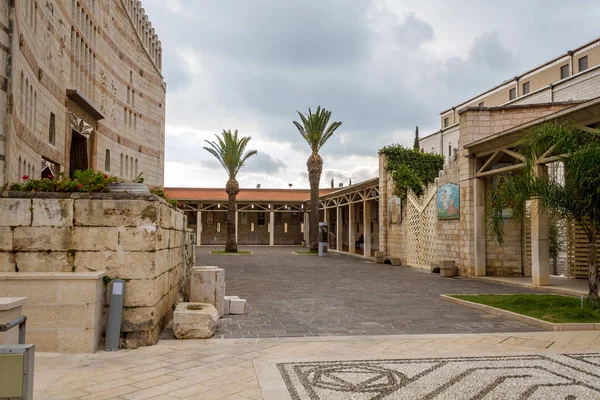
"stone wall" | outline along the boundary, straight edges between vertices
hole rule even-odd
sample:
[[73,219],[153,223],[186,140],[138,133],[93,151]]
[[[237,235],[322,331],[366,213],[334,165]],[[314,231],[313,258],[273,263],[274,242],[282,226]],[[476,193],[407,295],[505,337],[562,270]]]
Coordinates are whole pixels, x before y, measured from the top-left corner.
[[[436,220],[436,233],[435,254],[437,262],[444,261],[455,261],[455,264],[458,268],[459,274],[463,275],[467,273],[461,269],[461,221],[464,217],[461,207],[461,212],[460,219],[456,220]],[[457,160],[450,160],[445,166],[444,170],[440,172],[440,174],[436,184],[438,188],[448,183],[459,184],[459,172]],[[466,194],[461,189],[460,196],[461,206],[466,199]]]
[[123,346],[130,347],[155,344],[165,324],[170,320],[173,305],[183,287],[186,269],[193,265],[194,249],[194,235],[191,229],[186,229],[186,218],[182,212],[173,208],[156,196],[148,194],[103,193],[99,194],[70,193],[25,193],[7,192],[0,200],[0,272],[20,273],[25,272],[67,272],[72,273],[105,272],[108,280],[118,278],[126,280],[122,330]]
[[105,300],[104,272],[90,273],[50,272],[0,272],[0,291],[3,295],[27,297],[22,313],[27,317],[26,342],[35,344],[36,350],[46,352],[77,353],[93,353],[98,349],[105,326],[103,311]]

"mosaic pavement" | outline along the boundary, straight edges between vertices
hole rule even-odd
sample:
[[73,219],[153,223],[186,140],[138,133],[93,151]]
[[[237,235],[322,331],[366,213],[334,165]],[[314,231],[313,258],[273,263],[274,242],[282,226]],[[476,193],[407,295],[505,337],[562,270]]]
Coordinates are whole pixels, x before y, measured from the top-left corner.
[[600,353],[591,354],[533,355],[446,358],[406,359],[384,360],[278,363],[277,366],[293,400],[380,399],[476,399],[563,399],[567,400],[600,398]]

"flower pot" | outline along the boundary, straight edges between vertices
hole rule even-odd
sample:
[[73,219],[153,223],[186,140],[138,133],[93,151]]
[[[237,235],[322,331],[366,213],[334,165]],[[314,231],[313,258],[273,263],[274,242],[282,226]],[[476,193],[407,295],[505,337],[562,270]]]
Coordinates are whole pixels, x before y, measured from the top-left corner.
[[119,192],[140,193],[149,193],[148,187],[142,183],[113,183],[108,186],[109,192]]

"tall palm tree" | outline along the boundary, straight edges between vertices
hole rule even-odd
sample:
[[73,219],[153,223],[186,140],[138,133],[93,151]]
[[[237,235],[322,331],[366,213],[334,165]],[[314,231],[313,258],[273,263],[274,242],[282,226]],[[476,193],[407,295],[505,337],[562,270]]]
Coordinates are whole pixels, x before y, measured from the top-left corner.
[[216,157],[226,171],[229,178],[227,182],[225,190],[228,195],[227,234],[227,239],[225,249],[228,252],[237,252],[237,244],[235,234],[235,224],[236,196],[239,192],[239,185],[236,179],[237,174],[242,168],[247,159],[257,154],[257,150],[244,151],[251,137],[238,137],[238,131],[224,130],[220,136],[215,134],[217,141],[206,141],[211,147],[202,147]]
[[314,114],[309,107],[309,114],[303,114],[298,111],[301,121],[301,123],[293,121],[299,132],[311,148],[311,154],[307,161],[307,166],[311,191],[310,235],[310,251],[318,251],[318,234],[319,212],[319,184],[321,177],[323,164],[323,160],[319,154],[319,150],[342,124],[342,122],[333,122],[329,124],[331,112],[319,106]]

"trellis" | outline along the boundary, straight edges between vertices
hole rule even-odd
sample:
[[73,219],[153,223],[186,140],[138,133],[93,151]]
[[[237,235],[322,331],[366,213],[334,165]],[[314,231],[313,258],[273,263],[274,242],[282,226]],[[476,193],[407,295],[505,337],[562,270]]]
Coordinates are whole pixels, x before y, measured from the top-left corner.
[[429,268],[435,261],[436,216],[435,196],[437,191],[435,184],[429,186],[420,198],[409,192],[407,196],[406,214],[408,222],[407,237],[407,264],[414,267]]
[[567,262],[569,274],[569,277],[580,278],[588,278],[588,254],[589,252],[587,236],[583,228],[573,220],[567,220]]

